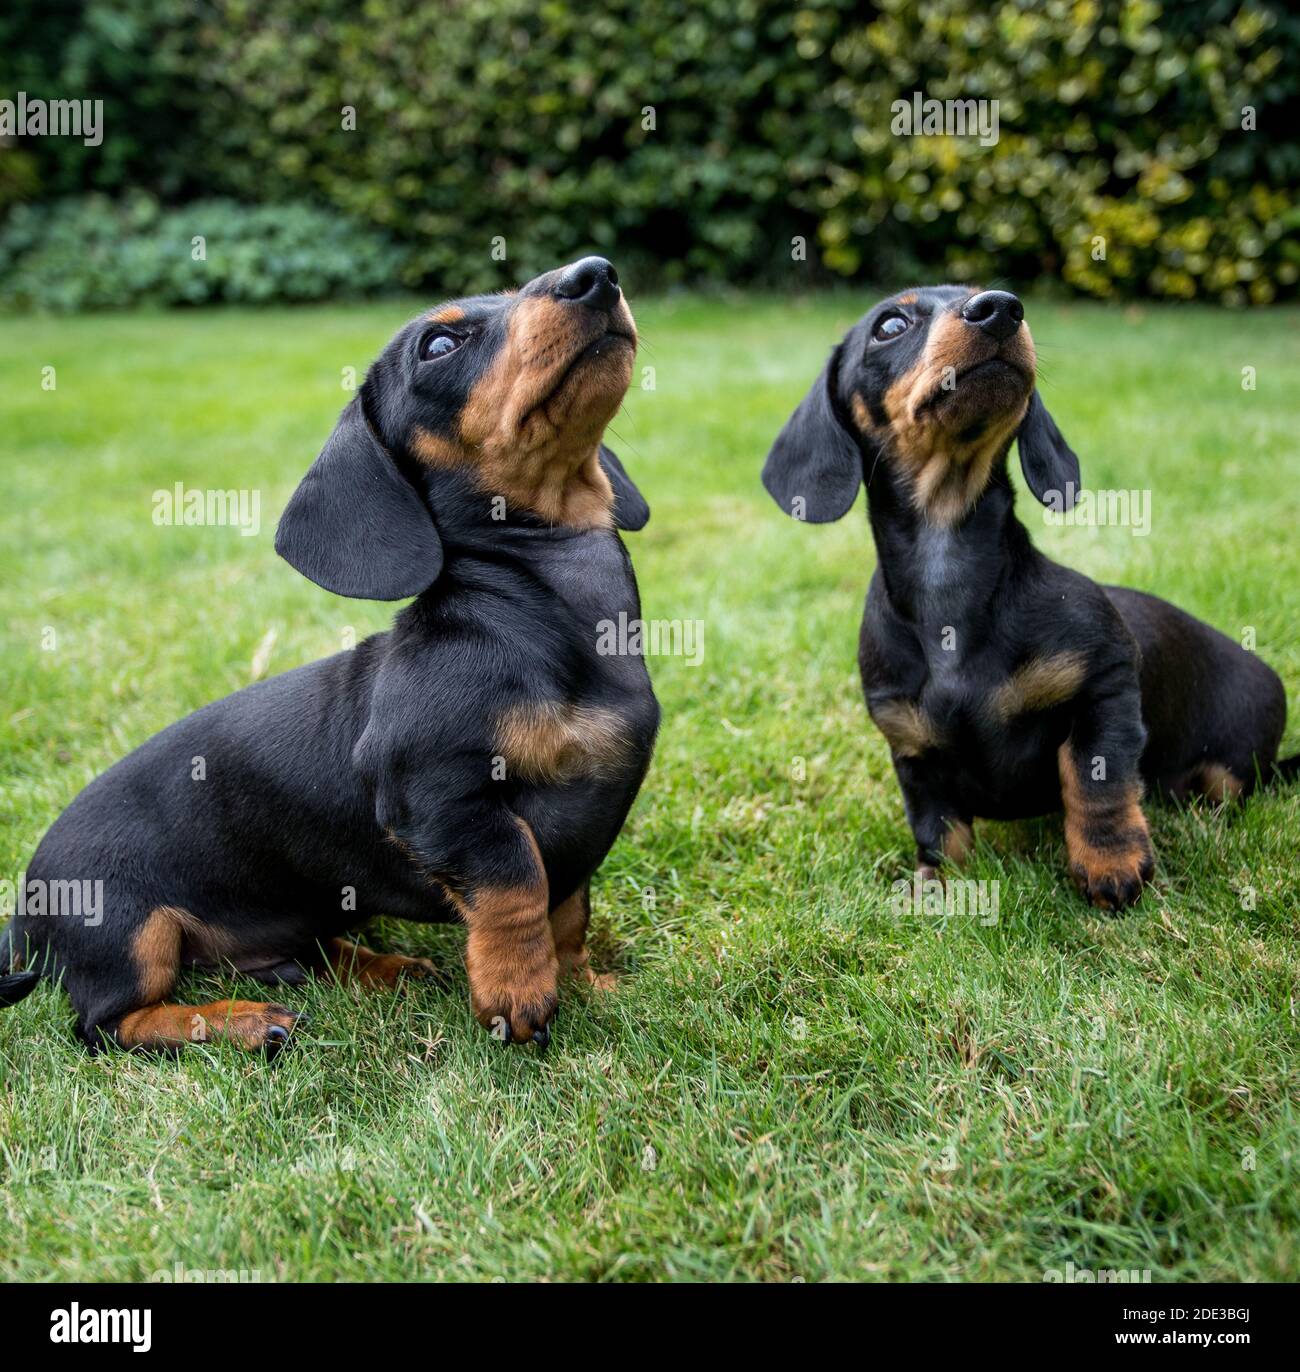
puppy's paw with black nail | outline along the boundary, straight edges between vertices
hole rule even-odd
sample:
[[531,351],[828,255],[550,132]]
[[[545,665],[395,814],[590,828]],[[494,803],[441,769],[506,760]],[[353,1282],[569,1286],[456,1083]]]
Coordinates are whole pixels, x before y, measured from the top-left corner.
[[549,1045],[552,1024],[556,1013],[557,1003],[554,994],[538,1000],[531,999],[521,1002],[490,1004],[485,1006],[475,1005],[475,1016],[494,1038],[503,1043],[525,1044],[534,1043],[543,1049]]
[[1071,873],[1081,893],[1097,908],[1111,912],[1117,912],[1135,903],[1139,898],[1145,885],[1154,875],[1155,864],[1153,851],[1148,843],[1113,852],[1095,850],[1085,860],[1075,861],[1071,867]]

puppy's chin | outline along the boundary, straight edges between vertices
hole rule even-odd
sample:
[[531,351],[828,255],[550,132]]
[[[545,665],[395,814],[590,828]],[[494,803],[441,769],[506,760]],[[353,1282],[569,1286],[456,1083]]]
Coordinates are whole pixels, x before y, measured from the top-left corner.
[[585,350],[546,406],[548,416],[560,431],[586,432],[603,429],[617,411],[631,383],[635,348],[630,340],[621,335],[607,334]]
[[954,389],[945,396],[936,408],[936,419],[962,442],[976,441],[983,433],[1006,427],[1009,422],[1019,422],[1033,384],[1020,368],[995,358],[960,376]]

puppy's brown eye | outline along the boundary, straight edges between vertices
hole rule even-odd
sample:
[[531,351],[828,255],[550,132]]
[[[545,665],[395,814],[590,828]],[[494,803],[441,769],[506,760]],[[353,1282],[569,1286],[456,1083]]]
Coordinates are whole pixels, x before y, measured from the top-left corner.
[[461,345],[462,339],[447,333],[436,332],[426,335],[421,344],[421,360],[432,360],[446,355],[456,350]]
[[887,341],[897,337],[906,332],[909,326],[909,322],[903,315],[891,314],[885,316],[877,322],[873,330],[873,338],[880,341]]

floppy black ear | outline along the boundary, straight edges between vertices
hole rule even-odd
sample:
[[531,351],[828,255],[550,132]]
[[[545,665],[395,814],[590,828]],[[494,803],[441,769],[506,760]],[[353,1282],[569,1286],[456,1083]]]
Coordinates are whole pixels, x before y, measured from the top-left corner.
[[442,545],[428,509],[373,434],[358,396],[347,405],[325,446],[291,498],[280,519],[276,537],[276,551],[311,581],[336,594],[364,599],[394,600],[416,595],[435,582],[443,564]]
[[838,349],[778,435],[768,455],[762,475],[764,485],[777,504],[791,517],[817,523],[830,522],[841,518],[854,504],[862,478],[862,458],[857,443],[835,413],[832,397],[833,381]]
[[648,504],[625,470],[619,458],[605,444],[599,446],[599,461],[613,489],[615,499],[614,512],[616,526],[621,530],[637,531],[643,528],[649,520],[650,512]]
[[1060,512],[1072,508],[1079,491],[1081,476],[1078,458],[1066,442],[1035,388],[1030,397],[1028,408],[1017,434],[1022,472],[1031,491],[1039,501]]

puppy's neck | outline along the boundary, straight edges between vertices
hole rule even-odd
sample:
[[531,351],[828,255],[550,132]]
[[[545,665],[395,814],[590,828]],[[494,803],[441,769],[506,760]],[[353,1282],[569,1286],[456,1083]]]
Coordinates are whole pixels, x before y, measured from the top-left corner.
[[527,621],[526,635],[552,636],[558,625],[570,625],[584,642],[595,643],[596,624],[624,612],[631,620],[639,615],[636,585],[628,552],[613,527],[581,528],[509,523],[486,526],[461,526],[445,537],[443,575],[419,598],[431,608],[449,599],[459,602],[467,592],[477,604],[489,607],[508,604],[514,612],[524,611]]
[[486,448],[467,451],[449,440],[418,429],[409,446],[415,461],[426,469],[433,480],[440,471],[463,479],[456,483],[479,494],[486,517],[501,523],[513,512],[521,512],[547,524],[575,529],[613,528],[613,492],[599,459],[600,431],[588,440],[540,443],[530,447],[522,442],[513,448]]
[[1027,532],[1014,515],[1014,495],[1003,459],[996,463],[983,491],[964,518],[951,523],[932,523],[915,505],[905,484],[881,462],[868,483],[868,510],[878,557],[878,569],[891,605],[899,617],[919,624],[984,622],[991,618],[996,590],[1030,546]]
[[610,544],[624,560],[627,556],[612,523],[551,522],[484,489],[468,472],[457,470],[423,474],[424,495],[433,513],[443,551],[443,572],[427,593],[433,601],[458,588],[474,587],[499,593],[518,593],[522,587],[561,589],[569,596],[569,568],[587,572],[609,560],[604,545]]

